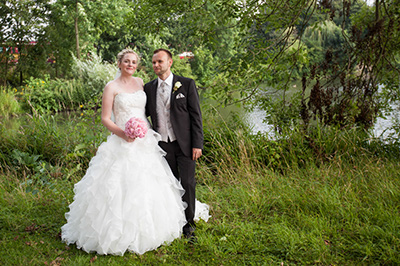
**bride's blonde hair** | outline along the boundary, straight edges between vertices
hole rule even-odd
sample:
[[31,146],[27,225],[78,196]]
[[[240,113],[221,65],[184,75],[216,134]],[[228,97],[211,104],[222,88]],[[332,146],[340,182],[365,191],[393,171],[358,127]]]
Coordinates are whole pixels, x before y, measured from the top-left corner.
[[138,55],[135,51],[130,48],[125,48],[127,49],[124,49],[120,52],[118,53],[117,58],[119,63],[121,63],[122,59],[123,59],[124,55],[129,54],[134,54],[137,60],[137,64],[139,63],[140,59]]

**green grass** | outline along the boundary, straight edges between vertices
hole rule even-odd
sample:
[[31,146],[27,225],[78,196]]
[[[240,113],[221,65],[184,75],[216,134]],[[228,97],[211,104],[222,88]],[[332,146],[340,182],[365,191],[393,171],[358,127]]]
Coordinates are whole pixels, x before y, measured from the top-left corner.
[[73,182],[56,178],[51,185],[42,186],[37,194],[27,193],[23,178],[13,171],[0,176],[1,209],[0,214],[0,263],[4,265],[39,265],[55,263],[59,265],[74,265],[89,264],[92,258],[99,265],[153,265],[158,263],[193,265],[267,265],[288,264],[357,265],[386,264],[391,265],[400,263],[400,192],[399,179],[400,167],[397,162],[385,161],[374,158],[361,158],[357,164],[349,164],[337,161],[317,167],[312,165],[302,169],[288,169],[284,175],[257,166],[252,171],[237,169],[235,179],[225,179],[223,169],[217,177],[203,163],[199,167],[198,199],[211,205],[211,218],[208,223],[200,222],[197,231],[199,242],[194,246],[188,245],[184,239],[177,239],[171,244],[140,256],[128,253],[121,257],[86,254],[72,245],[68,247],[59,240],[60,227],[65,223],[64,215],[73,196]]

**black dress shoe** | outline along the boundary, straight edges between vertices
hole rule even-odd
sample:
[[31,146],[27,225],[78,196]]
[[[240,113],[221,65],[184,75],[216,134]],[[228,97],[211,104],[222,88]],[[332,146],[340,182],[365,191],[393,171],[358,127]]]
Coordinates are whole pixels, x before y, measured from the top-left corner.
[[187,239],[189,244],[196,244],[197,242],[197,237],[195,235],[194,231],[189,232],[185,233],[184,232],[184,237]]

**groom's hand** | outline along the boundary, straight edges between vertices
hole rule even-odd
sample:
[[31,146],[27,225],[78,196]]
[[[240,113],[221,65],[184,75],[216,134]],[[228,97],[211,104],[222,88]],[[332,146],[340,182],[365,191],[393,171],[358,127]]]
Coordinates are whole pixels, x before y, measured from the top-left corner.
[[202,153],[202,150],[198,148],[193,148],[192,151],[192,160],[194,160],[194,161],[201,157]]

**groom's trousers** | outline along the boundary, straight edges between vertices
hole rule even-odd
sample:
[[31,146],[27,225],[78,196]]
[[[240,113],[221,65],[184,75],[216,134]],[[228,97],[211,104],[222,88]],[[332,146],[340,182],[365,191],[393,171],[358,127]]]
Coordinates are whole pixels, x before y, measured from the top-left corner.
[[196,183],[195,176],[195,170],[196,162],[190,158],[184,155],[177,141],[170,142],[166,142],[160,141],[159,146],[167,153],[165,157],[174,175],[180,182],[185,191],[184,195],[182,197],[183,201],[189,205],[185,210],[185,214],[187,221],[187,225],[185,225],[184,230],[192,230],[195,226],[194,222],[195,206],[195,187]]

